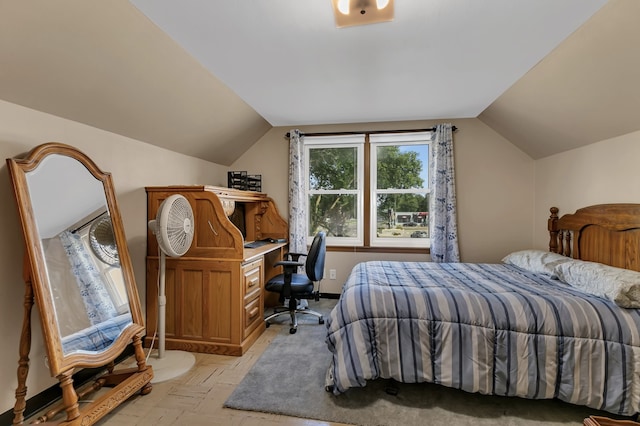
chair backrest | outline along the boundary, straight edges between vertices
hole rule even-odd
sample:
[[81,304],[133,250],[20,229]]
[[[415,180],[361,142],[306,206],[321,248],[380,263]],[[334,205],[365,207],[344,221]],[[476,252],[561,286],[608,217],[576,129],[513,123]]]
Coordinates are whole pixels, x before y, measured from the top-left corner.
[[320,231],[314,237],[305,262],[305,270],[307,275],[310,280],[316,282],[322,280],[324,272],[325,257],[326,249],[326,237],[324,232]]

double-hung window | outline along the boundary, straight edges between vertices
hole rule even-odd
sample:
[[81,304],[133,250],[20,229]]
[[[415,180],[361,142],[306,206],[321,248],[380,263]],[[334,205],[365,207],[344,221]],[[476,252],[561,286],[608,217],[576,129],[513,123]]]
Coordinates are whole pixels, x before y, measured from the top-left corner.
[[405,133],[379,133],[339,136],[305,137],[308,214],[310,238],[318,231],[323,230],[327,233],[327,244],[336,246],[426,248],[429,244],[429,151],[432,132],[409,132]]
[[360,135],[315,137],[305,138],[305,157],[307,176],[307,210],[309,221],[310,238],[319,231],[324,230],[327,236],[327,245],[363,246],[364,242],[364,220],[365,216],[364,193],[365,172],[364,163],[364,148],[365,134]]
[[372,246],[412,247],[428,247],[429,175],[428,170],[430,133],[405,133],[403,134],[370,134],[370,183],[371,201],[370,205],[371,225],[370,233]]

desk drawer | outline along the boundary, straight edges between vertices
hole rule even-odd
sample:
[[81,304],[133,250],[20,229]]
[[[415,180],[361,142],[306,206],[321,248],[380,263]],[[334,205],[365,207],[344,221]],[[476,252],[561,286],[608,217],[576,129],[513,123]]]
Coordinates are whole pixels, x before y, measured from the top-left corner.
[[242,266],[244,295],[245,302],[254,298],[258,292],[262,291],[263,283],[263,265],[262,260],[258,260]]
[[244,333],[243,338],[246,338],[263,320],[262,298],[258,297],[246,304],[244,308]]

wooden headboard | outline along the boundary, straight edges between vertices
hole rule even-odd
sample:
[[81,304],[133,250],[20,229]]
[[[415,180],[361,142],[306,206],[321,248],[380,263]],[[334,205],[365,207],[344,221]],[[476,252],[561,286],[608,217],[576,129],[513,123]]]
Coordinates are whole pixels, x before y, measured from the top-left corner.
[[553,252],[579,259],[597,262],[617,267],[640,271],[640,204],[601,204],[578,209],[574,214],[568,214],[558,217],[559,208],[554,207],[550,208],[551,215],[548,221],[548,228],[550,235],[549,250]]

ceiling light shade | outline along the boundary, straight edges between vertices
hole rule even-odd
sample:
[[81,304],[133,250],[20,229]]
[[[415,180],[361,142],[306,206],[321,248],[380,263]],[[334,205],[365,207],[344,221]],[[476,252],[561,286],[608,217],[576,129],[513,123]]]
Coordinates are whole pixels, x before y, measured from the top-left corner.
[[348,0],[338,0],[337,5],[338,11],[344,15],[348,15],[349,13],[349,5],[350,1]]
[[331,0],[332,5],[336,21],[336,26],[340,28],[349,26],[369,24],[389,21],[393,21],[394,5],[394,0]]

